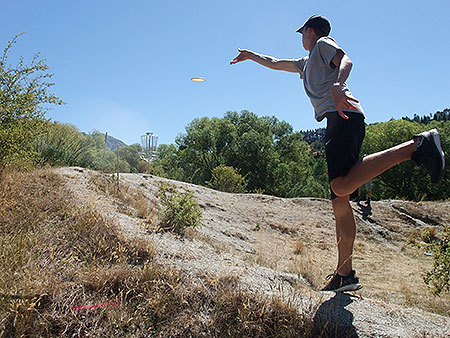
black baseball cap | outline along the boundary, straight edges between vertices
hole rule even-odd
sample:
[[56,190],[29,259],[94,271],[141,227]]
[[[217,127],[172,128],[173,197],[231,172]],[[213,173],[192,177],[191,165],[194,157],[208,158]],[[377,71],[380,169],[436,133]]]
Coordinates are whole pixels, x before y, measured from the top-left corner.
[[329,21],[326,17],[319,15],[313,15],[304,23],[302,27],[301,27],[295,32],[302,33],[303,35],[303,30],[307,28],[314,28],[319,30],[325,34],[325,35],[329,35],[329,34],[331,30],[331,25]]

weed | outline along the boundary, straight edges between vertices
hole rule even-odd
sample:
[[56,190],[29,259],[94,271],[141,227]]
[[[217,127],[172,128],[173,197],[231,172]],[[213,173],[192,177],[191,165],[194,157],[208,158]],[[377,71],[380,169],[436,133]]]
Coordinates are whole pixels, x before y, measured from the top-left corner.
[[121,203],[118,204],[119,211],[126,214],[143,219],[149,224],[153,226],[159,223],[157,230],[167,230],[181,233],[185,229],[190,227],[194,228],[199,225],[202,214],[199,205],[195,200],[191,191],[185,193],[176,191],[172,185],[167,185],[161,184],[157,195],[161,203],[162,210],[159,211],[155,201],[149,202],[148,198],[138,191],[134,191],[123,183],[119,191],[114,179],[111,175],[99,174],[94,176],[90,179],[90,183],[95,185],[101,191],[107,195],[117,198]]
[[433,226],[434,227],[429,227],[424,230],[422,234],[422,238],[423,242],[427,243],[431,243],[437,240],[437,227]]
[[434,232],[433,233],[433,239],[432,244],[429,244],[428,247],[433,254],[434,260],[433,269],[429,271],[424,275],[424,279],[425,283],[432,286],[432,291],[435,295],[439,295],[442,292],[450,292],[450,226],[445,226],[442,236],[440,240],[435,239]]

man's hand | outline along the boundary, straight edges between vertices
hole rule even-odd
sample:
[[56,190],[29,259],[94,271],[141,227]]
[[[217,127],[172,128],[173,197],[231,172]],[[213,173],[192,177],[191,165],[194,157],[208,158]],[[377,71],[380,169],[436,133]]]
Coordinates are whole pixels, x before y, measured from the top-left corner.
[[347,95],[346,94],[342,89],[341,85],[336,83],[331,87],[330,92],[333,100],[340,116],[345,119],[349,119],[349,117],[348,116],[344,114],[343,109],[351,110],[355,110],[355,108],[352,104],[351,101],[358,103],[359,101],[356,99]]
[[243,49],[238,49],[239,53],[239,55],[234,58],[230,63],[230,65],[243,61],[249,59],[251,59],[251,55],[253,54],[251,51]]

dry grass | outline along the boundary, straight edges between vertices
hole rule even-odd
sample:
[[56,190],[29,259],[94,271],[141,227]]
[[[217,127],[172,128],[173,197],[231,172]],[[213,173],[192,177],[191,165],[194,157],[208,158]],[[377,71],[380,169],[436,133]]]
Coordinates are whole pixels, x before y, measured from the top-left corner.
[[419,308],[431,312],[450,317],[450,294],[443,294],[439,297],[433,296],[430,290],[423,281],[423,274],[432,267],[432,257],[424,256],[424,249],[418,245],[420,238],[420,232],[415,232],[411,235],[404,238],[404,242],[397,242],[398,248],[392,246],[388,247],[377,242],[365,239],[356,239],[353,263],[364,286],[362,293],[365,297],[378,298],[389,303]]
[[416,244],[417,241],[420,241],[421,238],[421,234],[419,229],[415,228],[416,229],[411,230],[408,236],[408,244]]
[[284,224],[273,223],[269,223],[269,225],[272,229],[280,231],[283,234],[288,234],[292,235],[296,233],[296,229],[294,229]]
[[275,240],[269,236],[265,236],[260,230],[257,235],[257,244],[254,257],[253,258],[256,264],[275,270],[281,271],[281,259],[287,255],[286,248],[283,242],[278,240]]
[[[154,261],[155,249],[145,240],[129,243],[119,235],[116,228],[91,209],[74,205],[68,192],[63,188],[59,177],[46,170],[26,173],[11,171],[4,172],[0,184],[0,337],[38,336],[43,337],[145,337],[149,336],[164,337],[205,336],[213,337],[236,336],[269,337],[312,336],[312,315],[299,313],[294,307],[276,300],[267,300],[256,294],[250,294],[241,290],[235,278],[214,279],[210,276],[200,276],[195,282],[181,272],[160,266]],[[85,305],[96,305],[96,308],[79,308]]]
[[133,189],[126,185],[117,183],[117,179],[115,175],[101,174],[100,173],[91,177],[89,182],[95,186],[106,195],[114,197],[123,203],[117,205],[118,209],[123,213],[142,219],[150,226],[154,225],[158,222],[159,216],[158,206],[154,199],[150,199],[139,191]]
[[302,241],[299,239],[295,241],[294,246],[294,254],[297,255],[302,255],[300,254],[304,253],[305,247],[303,241]]
[[233,250],[219,242],[213,237],[209,235],[199,232],[197,229],[193,228],[187,228],[184,232],[184,236],[189,239],[194,240],[194,239],[202,242],[206,244],[212,248],[217,254],[222,254],[230,252],[233,252]]
[[323,278],[317,270],[313,261],[309,253],[296,256],[293,261],[293,272],[303,277],[307,282],[312,289],[313,290],[320,290],[323,283]]

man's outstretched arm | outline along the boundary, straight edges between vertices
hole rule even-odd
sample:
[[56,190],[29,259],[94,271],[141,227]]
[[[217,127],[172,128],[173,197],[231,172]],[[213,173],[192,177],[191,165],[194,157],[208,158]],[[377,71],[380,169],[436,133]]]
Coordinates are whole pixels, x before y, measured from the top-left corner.
[[264,55],[248,50],[242,49],[238,49],[239,55],[234,58],[230,63],[231,65],[245,60],[252,60],[263,66],[276,70],[281,70],[291,72],[298,73],[298,70],[293,61],[294,60],[281,59],[277,59],[273,57]]

